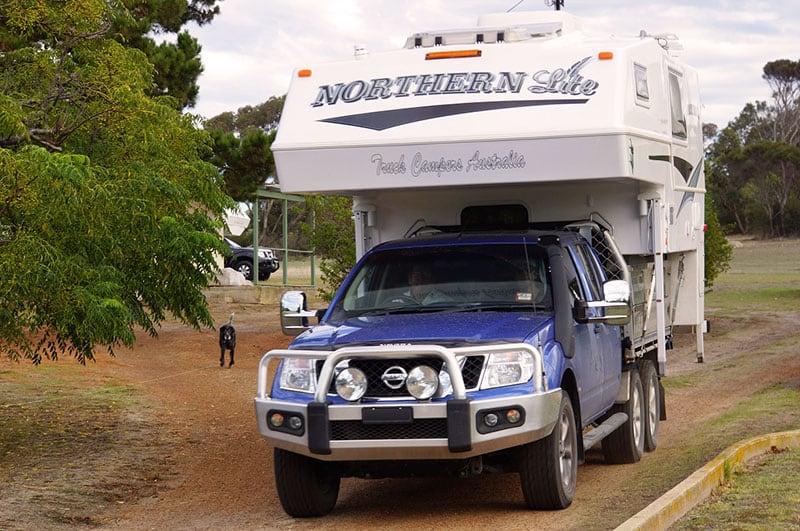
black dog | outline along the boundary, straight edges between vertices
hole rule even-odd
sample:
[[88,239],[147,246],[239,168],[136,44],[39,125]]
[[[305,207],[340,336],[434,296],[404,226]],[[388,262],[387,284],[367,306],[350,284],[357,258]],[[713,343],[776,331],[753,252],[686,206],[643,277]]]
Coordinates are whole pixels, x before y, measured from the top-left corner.
[[233,312],[230,316],[228,323],[220,327],[219,334],[220,358],[220,366],[224,368],[225,354],[226,349],[230,351],[230,359],[229,368],[234,364],[234,355],[236,343],[236,331],[232,324],[234,315]]

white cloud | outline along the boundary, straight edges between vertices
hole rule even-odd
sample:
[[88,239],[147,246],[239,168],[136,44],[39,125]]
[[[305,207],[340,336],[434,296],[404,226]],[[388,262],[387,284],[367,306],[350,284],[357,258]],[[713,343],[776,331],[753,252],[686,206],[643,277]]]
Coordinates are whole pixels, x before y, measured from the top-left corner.
[[[199,80],[200,92],[195,113],[211,116],[247,105],[255,105],[287,91],[292,71],[297,67],[351,57],[354,44],[364,44],[373,52],[396,49],[415,31],[473,26],[480,14],[506,11],[515,4],[516,0],[462,0],[458,2],[438,0],[225,0],[220,3],[221,13],[211,24],[190,31],[200,40],[205,71]],[[685,49],[684,59],[700,71],[705,120],[725,126],[749,101],[770,99],[769,87],[761,78],[763,64],[779,58],[800,59],[800,13],[795,0],[705,0],[684,0],[637,2],[626,0],[566,0],[565,10],[584,19],[588,26],[607,34],[634,35],[643,29],[651,33],[676,33]],[[516,10],[547,10],[542,0],[525,0]]]

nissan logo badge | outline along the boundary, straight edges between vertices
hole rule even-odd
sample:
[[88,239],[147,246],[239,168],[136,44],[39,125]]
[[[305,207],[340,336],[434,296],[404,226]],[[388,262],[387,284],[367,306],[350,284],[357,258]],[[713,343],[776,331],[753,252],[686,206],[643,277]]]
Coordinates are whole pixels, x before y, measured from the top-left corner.
[[381,379],[388,388],[395,390],[400,389],[404,384],[407,377],[407,373],[405,369],[399,366],[393,366],[389,368],[382,374]]

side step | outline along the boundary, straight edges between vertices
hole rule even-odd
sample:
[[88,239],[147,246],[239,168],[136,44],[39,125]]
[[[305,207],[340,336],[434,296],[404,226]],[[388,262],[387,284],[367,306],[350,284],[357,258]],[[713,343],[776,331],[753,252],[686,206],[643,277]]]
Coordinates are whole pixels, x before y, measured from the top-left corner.
[[625,423],[628,419],[628,414],[621,412],[619,412],[612,415],[600,425],[596,427],[583,436],[583,442],[584,450],[588,450],[601,440],[609,435]]

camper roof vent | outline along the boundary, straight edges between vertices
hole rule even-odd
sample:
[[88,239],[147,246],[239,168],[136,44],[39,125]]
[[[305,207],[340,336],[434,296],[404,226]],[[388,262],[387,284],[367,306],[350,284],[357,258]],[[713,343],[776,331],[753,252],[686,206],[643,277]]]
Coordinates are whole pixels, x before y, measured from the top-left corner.
[[424,48],[436,46],[457,45],[470,45],[478,43],[493,43],[516,42],[534,39],[552,38],[560,36],[562,32],[562,22],[548,22],[543,23],[519,25],[503,27],[481,27],[473,29],[449,30],[416,33],[406,39],[405,48],[410,49],[422,47]]

